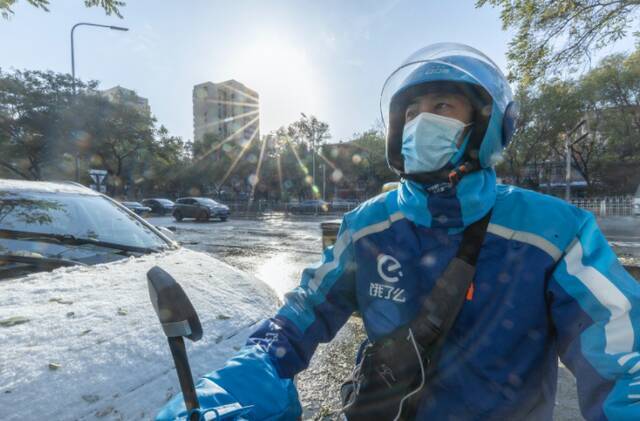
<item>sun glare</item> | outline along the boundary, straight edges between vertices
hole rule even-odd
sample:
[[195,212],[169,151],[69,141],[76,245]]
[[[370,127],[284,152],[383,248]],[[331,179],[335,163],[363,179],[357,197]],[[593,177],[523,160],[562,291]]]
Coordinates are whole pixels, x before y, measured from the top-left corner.
[[265,133],[296,120],[300,117],[300,112],[317,114],[322,103],[313,67],[305,50],[292,44],[287,38],[271,35],[257,36],[257,41],[243,48],[239,48],[237,53],[228,63],[231,75],[240,82],[257,91],[260,96],[260,120],[261,132]]

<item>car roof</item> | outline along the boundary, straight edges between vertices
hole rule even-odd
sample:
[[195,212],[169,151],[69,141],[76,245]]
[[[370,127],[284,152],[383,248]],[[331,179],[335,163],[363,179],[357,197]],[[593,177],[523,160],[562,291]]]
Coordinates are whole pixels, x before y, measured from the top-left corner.
[[48,181],[32,181],[24,180],[0,179],[0,192],[4,192],[23,193],[27,192],[42,193],[67,193],[89,195],[99,196],[101,194],[89,188],[78,183],[67,181],[52,182]]

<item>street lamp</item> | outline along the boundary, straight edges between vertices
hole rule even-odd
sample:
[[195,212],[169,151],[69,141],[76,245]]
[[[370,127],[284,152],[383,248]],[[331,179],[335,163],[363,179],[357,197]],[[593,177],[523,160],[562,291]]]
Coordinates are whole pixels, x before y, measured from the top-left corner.
[[107,28],[111,30],[125,31],[129,31],[129,28],[110,25],[95,24],[93,23],[81,22],[76,24],[72,27],[70,35],[71,39],[71,58],[72,80],[72,85],[73,93],[76,93],[75,63],[74,52],[74,30],[79,26],[89,26]]
[[[71,59],[72,81],[72,90],[74,95],[76,95],[76,88],[75,65],[74,42],[74,33],[75,29],[79,26],[89,26],[107,28],[111,30],[126,31],[130,28],[109,25],[105,25],[85,22],[81,22],[74,25],[73,26],[70,32],[71,46]],[[75,161],[75,181],[78,182],[79,180],[79,159],[78,152],[76,152]]]

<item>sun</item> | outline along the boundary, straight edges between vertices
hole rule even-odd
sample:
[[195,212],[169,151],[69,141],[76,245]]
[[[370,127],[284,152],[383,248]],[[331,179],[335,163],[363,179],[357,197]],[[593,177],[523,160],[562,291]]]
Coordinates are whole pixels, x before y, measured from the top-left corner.
[[260,120],[261,132],[265,133],[297,120],[302,112],[314,114],[318,112],[321,102],[315,70],[305,49],[298,46],[286,37],[269,34],[264,34],[256,37],[254,41],[243,47],[239,47],[226,64],[229,65],[231,77],[258,92],[260,99]]

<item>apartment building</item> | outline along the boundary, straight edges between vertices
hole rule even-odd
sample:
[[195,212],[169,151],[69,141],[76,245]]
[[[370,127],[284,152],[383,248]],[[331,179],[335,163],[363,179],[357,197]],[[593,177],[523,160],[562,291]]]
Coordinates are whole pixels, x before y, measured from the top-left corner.
[[100,94],[113,102],[130,105],[141,112],[149,116],[151,115],[151,112],[148,99],[140,96],[133,90],[118,86],[116,86],[106,90],[100,91]]
[[259,94],[236,80],[231,79],[220,83],[205,82],[194,86],[193,95],[194,142],[200,142],[208,132],[215,134],[221,139],[232,141],[242,144],[251,139],[259,139]]

